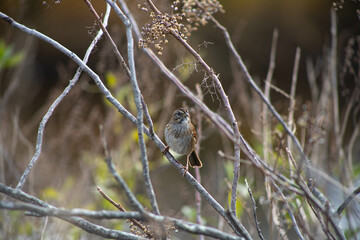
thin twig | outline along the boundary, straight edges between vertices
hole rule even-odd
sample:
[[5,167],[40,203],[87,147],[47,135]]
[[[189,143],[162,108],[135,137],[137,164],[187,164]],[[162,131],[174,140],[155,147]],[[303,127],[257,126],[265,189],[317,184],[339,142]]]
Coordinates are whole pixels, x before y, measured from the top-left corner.
[[350,172],[354,172],[353,167],[353,149],[355,142],[356,144],[356,139],[357,139],[360,133],[360,121],[359,121],[356,126],[350,138],[350,140],[348,146],[348,151],[347,149],[348,155],[348,165]]
[[[103,197],[105,199],[111,203],[114,206],[118,209],[123,212],[128,212],[118,203],[117,203],[112,199],[98,186],[97,185],[97,189],[99,192]],[[152,233],[152,232],[147,229],[142,223],[135,219],[131,218],[129,220],[135,224],[137,226],[147,235],[149,239],[155,238]]]
[[146,0],[150,7],[157,15],[161,15],[162,14],[160,10],[158,9],[157,8],[154,3],[150,0]]
[[131,75],[130,70],[125,61],[123,57],[119,51],[116,45],[106,28],[107,27],[103,25],[99,16],[96,11],[88,0],[84,0],[84,1],[87,5],[92,13],[95,17],[99,24],[103,32],[104,30],[105,34],[109,41],[112,47],[119,62],[124,69],[129,78],[131,78]]
[[[347,104],[343,119],[342,120],[340,136],[341,143],[343,142],[344,138],[345,131],[348,124],[349,117],[352,109],[357,102],[360,96],[360,90],[359,88],[355,88],[349,100],[349,103]],[[353,172],[352,169],[349,169],[349,172]]]
[[[264,93],[266,98],[270,100],[270,87],[272,84],[273,73],[275,68],[275,63],[277,45],[278,37],[278,30],[274,28],[271,47],[270,60],[269,66],[265,82],[265,89]],[[272,151],[272,141],[268,139],[271,137],[270,124],[268,110],[265,103],[263,103],[263,135],[264,161],[270,164],[269,157],[269,152]],[[270,240],[272,240],[273,234],[273,221],[276,225],[280,225],[278,223],[277,213],[278,209],[274,205],[274,201],[271,196],[271,190],[270,183],[266,177],[265,182],[265,188],[268,199],[270,203],[270,209],[271,209],[268,213],[269,228],[270,234]]]
[[316,76],[313,64],[310,58],[309,58],[307,59],[306,60],[306,67],[307,77],[309,84],[310,88],[311,96],[312,103],[316,106],[318,101],[319,91],[316,81]]
[[[202,138],[202,115],[200,109],[196,106],[195,110],[196,112],[197,132],[197,138],[196,151],[199,156],[200,149],[200,145]],[[202,207],[201,200],[201,196],[200,194],[197,190],[195,193],[195,200],[197,212],[196,221],[199,225],[203,225],[201,215],[201,205]],[[203,101],[203,97],[200,85],[196,83],[196,89],[198,98],[202,101]],[[201,182],[201,177],[200,170],[199,168],[195,168],[195,177],[200,184]],[[204,240],[204,237],[205,236],[201,235],[199,236],[200,240]]]
[[300,239],[304,240],[304,238],[300,230],[296,220],[288,202],[286,197],[285,196],[282,192],[281,190],[273,180],[271,180],[271,182],[274,187],[279,194],[283,200],[285,204],[287,211],[292,221],[294,229],[297,234],[299,238]]
[[[97,189],[102,196],[107,200],[114,206],[121,211],[126,212],[126,210],[118,203],[117,203],[108,196],[101,188],[97,186]],[[103,126],[101,125],[100,124],[100,129],[101,137],[102,141],[106,156],[106,159],[111,159],[110,151],[108,147],[105,135],[103,130]],[[148,237],[153,238],[154,238],[153,234],[143,225],[138,221],[134,219],[128,219],[131,221],[141,229]]]
[[344,240],[346,239],[343,232],[335,219],[331,212],[329,212],[329,209],[322,204],[317,197],[315,197],[313,193],[309,190],[308,186],[302,181],[304,180],[297,179],[297,182],[298,184],[304,192],[306,197],[309,201],[309,204],[312,204],[321,211],[326,218],[326,219],[331,225],[333,227],[336,234],[339,240],[340,239]]
[[103,128],[104,127],[100,126],[100,130],[102,143],[106,154],[105,161],[107,165],[109,171],[113,176],[115,179],[125,192],[129,200],[133,207],[134,207],[140,212],[144,214],[145,210],[141,204],[136,198],[126,183],[116,171],[114,164],[112,163],[112,159],[107,143],[106,138],[104,134]]
[[[257,85],[249,73],[241,57],[236,50],[232,42],[229,34],[226,28],[217,21],[214,17],[210,15],[210,18],[219,29],[221,30],[224,35],[224,37],[229,48],[231,52],[234,56],[238,64],[243,72],[246,79],[265,104],[266,104],[270,111],[284,128],[291,138],[300,154],[301,158],[300,159],[301,163],[305,162],[306,166],[310,166],[310,162],[309,160],[302,149],[301,145],[296,137],[292,132],[283,119],[273,106],[271,103],[265,96],[261,90]],[[311,173],[306,172],[309,174]]]
[[[48,121],[55,109],[76,84],[83,70],[84,69],[80,66],[77,70],[73,78],[68,85],[60,95],[52,104],[42,119],[39,126],[37,135],[36,148],[35,153],[20,179],[17,185],[17,189],[22,189],[25,182],[32,168],[37,161],[41,153],[42,149],[43,138],[44,132],[45,127]],[[36,31],[28,29],[24,26],[17,23],[12,19],[4,14],[0,13],[0,18],[6,21],[10,24],[31,35],[36,35],[41,39],[47,38],[48,37],[39,33],[38,35]],[[100,29],[96,36],[91,43],[87,50],[82,62],[86,64],[88,60],[90,55],[97,43],[100,39],[103,33]],[[110,15],[110,7],[107,3],[106,13],[102,24],[105,26],[108,24],[108,20]],[[54,44],[59,44],[53,40],[52,40]]]
[[48,223],[48,218],[49,220],[48,215],[45,219],[45,221],[41,234],[41,236],[40,240],[43,240],[45,235],[45,231]]
[[311,203],[309,199],[307,199],[307,202],[317,219],[318,219],[322,229],[325,234],[328,238],[329,239],[335,240],[336,239],[333,235],[329,230],[328,225],[325,225],[325,224],[320,214],[320,213],[319,209],[315,208]]
[[290,95],[288,94],[283,90],[276,86],[272,84],[270,84],[270,88],[277,92],[278,93],[282,95],[286,98],[290,99]]
[[153,122],[150,115],[148,108],[142,95],[141,97],[142,105],[146,120],[149,126],[149,132],[152,137],[154,134],[154,129]]
[[115,167],[110,157],[106,157],[106,159],[105,160],[108,167],[109,172],[111,173],[117,182],[125,192],[132,206],[137,209],[140,213],[144,213],[145,211],[145,210],[141,204],[136,198],[126,183],[122,178],[116,171]]
[[[343,165],[347,166],[343,163],[345,160],[345,155],[344,150],[342,147],[342,135],[340,127],[340,123],[339,104],[338,87],[337,66],[337,16],[335,8],[331,8],[331,25],[330,29],[331,35],[331,46],[329,60],[329,75],[331,83],[332,103],[333,110],[334,132],[335,136],[336,152],[339,163],[339,166]],[[350,177],[351,173],[349,172],[349,168],[345,167],[343,172],[347,181],[350,181]]]
[[360,186],[354,190],[352,194],[348,196],[345,200],[338,208],[336,212],[339,216],[342,212],[347,206],[356,195],[360,193]]
[[331,11],[331,26],[330,30],[331,34],[331,38],[330,61],[330,65],[329,69],[330,73],[331,86],[333,101],[332,107],[333,106],[334,128],[336,139],[337,153],[340,149],[340,134],[339,111],[339,100],[337,90],[338,90],[337,81],[337,64],[336,60],[337,56],[337,23],[336,10],[332,8]]
[[[233,156],[225,154],[225,153],[220,150],[216,153],[222,158],[227,159],[233,161],[235,161],[235,158]],[[240,158],[241,163],[249,165],[252,165],[252,162],[247,160],[241,159]]]
[[[273,77],[273,73],[275,68],[275,64],[276,52],[278,37],[278,30],[276,29],[273,31],[273,35],[271,47],[270,60],[269,66],[265,82],[265,89],[264,93],[266,97],[270,100],[270,90],[271,82]],[[269,161],[268,157],[269,151],[269,144],[271,144],[271,141],[269,141],[269,136],[270,134],[269,129],[268,110],[264,102],[263,104],[263,137],[264,157],[264,161],[268,163]]]
[[[301,51],[299,47],[297,47],[295,57],[293,70],[290,94],[290,100],[288,118],[288,125],[290,129],[292,129],[294,135],[295,133],[294,115],[295,107],[295,102],[296,104],[295,98],[296,88],[298,76],[299,67],[300,61]],[[289,161],[290,175],[291,179],[293,175],[294,166],[291,161]],[[287,147],[292,150],[292,142],[290,136],[288,136],[287,141]],[[299,167],[298,171],[300,172],[301,169]]]
[[255,221],[257,231],[260,238],[260,239],[264,240],[264,238],[261,232],[261,230],[259,226],[259,222],[257,218],[256,210],[257,206],[256,208],[256,203],[253,197],[253,195],[246,179],[245,180],[245,181],[248,191],[250,197],[252,202],[253,208],[254,221]]

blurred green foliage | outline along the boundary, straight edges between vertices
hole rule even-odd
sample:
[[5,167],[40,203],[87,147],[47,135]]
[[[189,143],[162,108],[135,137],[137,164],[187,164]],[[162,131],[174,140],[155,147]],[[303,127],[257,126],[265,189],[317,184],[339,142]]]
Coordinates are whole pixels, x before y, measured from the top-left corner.
[[24,57],[24,53],[22,51],[14,52],[13,46],[6,43],[5,42],[5,41],[0,39],[0,71],[6,68],[10,68],[15,66],[22,61]]

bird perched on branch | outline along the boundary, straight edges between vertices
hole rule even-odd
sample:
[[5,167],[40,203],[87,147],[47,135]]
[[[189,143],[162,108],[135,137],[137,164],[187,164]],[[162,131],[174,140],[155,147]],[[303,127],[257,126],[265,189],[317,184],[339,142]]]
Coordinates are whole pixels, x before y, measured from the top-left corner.
[[202,167],[202,163],[195,151],[195,147],[197,140],[197,136],[195,128],[191,122],[190,116],[188,110],[184,108],[180,108],[175,110],[171,119],[165,128],[165,140],[168,145],[163,152],[168,151],[169,147],[177,153],[180,154],[187,154],[187,159],[184,175],[185,175],[188,170],[189,165],[194,168],[197,167]]

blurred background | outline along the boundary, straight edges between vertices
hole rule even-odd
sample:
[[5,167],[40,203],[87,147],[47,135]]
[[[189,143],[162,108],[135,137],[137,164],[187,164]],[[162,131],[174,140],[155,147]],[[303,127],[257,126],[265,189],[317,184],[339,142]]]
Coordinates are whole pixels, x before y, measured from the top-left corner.
[[[349,188],[356,184],[360,173],[360,137],[351,137],[359,122],[360,33],[359,6],[355,0],[342,2],[301,0],[290,1],[282,0],[269,1],[263,0],[228,0],[221,3],[225,12],[214,15],[227,28],[238,51],[256,82],[263,89],[268,70],[273,32],[276,28],[279,34],[276,55],[276,64],[272,84],[286,93],[290,92],[295,53],[298,46],[301,50],[301,56],[296,93],[295,119],[297,124],[297,134],[309,156],[319,156],[313,164]],[[106,101],[90,78],[84,74],[76,86],[57,108],[46,126],[42,154],[23,190],[59,207],[115,210],[96,192],[96,184],[127,209],[132,210],[122,192],[117,188],[104,163],[104,153],[99,132],[99,125],[103,125],[112,156],[118,170],[144,205],[150,207],[143,184],[137,141],[137,129]],[[63,54],[47,44],[23,33],[0,20],[0,182],[14,187],[34,154],[38,125],[51,104],[69,83],[78,67]],[[0,11],[28,27],[36,29],[57,41],[82,58],[99,28],[84,1],[43,1],[1,0]],[[262,155],[262,103],[244,80],[227,48],[221,32],[210,23],[193,32],[188,42],[218,74],[228,95],[239,123],[241,133],[257,152]],[[346,115],[347,105],[352,104],[348,119],[344,123],[344,150],[352,143],[352,172],[344,173],[332,147],[335,143],[333,132],[333,124],[325,107],[320,111],[313,99],[309,85],[309,76],[314,76],[320,93],[326,85],[326,67],[330,44],[330,10],[332,6],[337,6],[338,28],[337,65],[340,120]],[[136,49],[137,78],[155,125],[155,132],[163,139],[163,129],[176,107],[187,106],[194,117],[199,110],[175,88],[141,50]],[[153,143],[146,138],[152,178],[160,209],[163,214],[195,221],[194,191],[170,165]],[[232,161],[221,158],[217,153],[219,150],[232,155],[233,147],[206,118],[202,118],[202,128],[200,157],[205,165],[201,170],[203,185],[223,206],[227,207],[232,177]],[[184,49],[169,36],[169,43],[165,46],[160,58],[194,93],[199,83],[206,104],[226,118],[222,104],[210,80]],[[99,76],[119,102],[136,116],[136,110],[129,80],[117,61],[107,40],[102,38],[91,57],[88,64]],[[238,213],[245,222],[245,226],[251,228],[251,209],[243,178],[248,180],[260,205],[258,209],[265,237],[269,235],[266,211],[268,204],[264,190],[263,175],[245,164],[241,172]],[[21,212],[8,212],[0,217],[0,234],[7,239],[39,239],[45,220],[32,217],[21,218]],[[98,239],[56,219],[50,219],[45,232],[54,234],[47,239]],[[108,29],[122,53],[126,57],[126,38],[123,25],[113,12]],[[271,120],[275,163],[284,157],[283,133],[275,120]],[[271,101],[280,113],[288,115],[289,99],[278,91],[271,90]],[[144,1],[126,1],[140,28],[149,20],[149,13],[136,7]],[[208,226],[222,224],[215,211],[207,203],[203,203],[204,221]],[[126,223],[117,221],[98,221],[102,225],[126,230]],[[171,12],[171,1],[153,1],[162,12]],[[105,12],[105,1],[91,1],[99,14]],[[331,184],[324,183],[323,188],[327,196],[337,195]],[[340,204],[344,195],[332,198],[334,205]],[[174,234],[174,239],[190,239],[189,235]],[[185,156],[176,156],[184,164]],[[308,132],[304,138],[301,130]],[[192,117],[196,126],[201,125]]]

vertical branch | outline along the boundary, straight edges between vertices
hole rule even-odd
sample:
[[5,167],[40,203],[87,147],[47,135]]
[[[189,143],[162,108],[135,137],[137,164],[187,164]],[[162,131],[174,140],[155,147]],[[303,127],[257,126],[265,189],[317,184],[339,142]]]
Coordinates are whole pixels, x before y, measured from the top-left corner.
[[[120,205],[122,204],[117,203],[112,199],[98,186],[97,185],[97,189],[104,199],[105,199],[109,202],[120,211],[124,212],[128,212]],[[150,230],[146,227],[139,221],[135,219],[127,219],[130,221],[135,225],[141,229],[146,235],[149,239],[155,239],[155,238]],[[107,149],[106,143],[103,142],[104,147],[106,147]],[[100,127],[101,132],[102,131],[102,127]],[[105,137],[103,140],[104,141]],[[107,155],[106,157],[108,157]]]
[[110,0],[106,0],[107,3],[110,4],[124,24],[126,28],[127,43],[128,57],[128,62],[130,71],[131,85],[134,93],[134,97],[137,110],[137,127],[138,131],[139,143],[141,158],[143,169],[143,175],[145,184],[150,201],[152,207],[155,214],[160,215],[160,213],[156,199],[153,187],[151,182],[149,170],[149,165],[146,152],[146,147],[144,138],[143,127],[143,106],[141,98],[141,93],[137,81],[136,73],[135,69],[134,52],[134,42],[132,34],[132,28],[131,24],[129,20],[126,16],[115,3]]
[[348,146],[347,153],[348,151],[348,166],[351,173],[353,173],[354,172],[353,167],[353,148],[357,138],[359,137],[360,133],[360,122],[358,122],[350,138],[350,140]]
[[101,138],[105,153],[105,161],[107,165],[109,171],[113,176],[115,179],[125,192],[130,202],[133,206],[135,208],[141,213],[144,214],[145,210],[141,204],[136,198],[134,194],[132,193],[130,189],[126,183],[122,178],[116,171],[116,169],[112,161],[112,159],[107,143],[105,135],[103,130],[103,126],[101,124],[100,126],[100,130]]
[[[39,126],[38,130],[35,153],[31,160],[20,179],[16,187],[18,189],[22,189],[32,168],[37,161],[40,155],[42,150],[43,136],[45,127],[48,121],[55,109],[76,84],[84,68],[79,67],[76,72],[73,78],[68,85],[60,95],[52,104],[42,119]],[[103,34],[103,30],[99,30],[99,31],[89,46],[83,59],[84,64],[86,64],[92,51],[99,40]],[[108,24],[108,20],[110,13],[110,6],[107,4],[106,12],[104,18],[103,23],[105,26]]]
[[[340,128],[339,111],[338,83],[337,80],[337,22],[337,18],[335,9],[331,7],[331,27],[330,31],[331,33],[331,41],[329,74],[331,82],[332,100],[333,113],[334,129],[336,148],[336,154],[340,164],[341,162],[345,163],[345,155],[344,151],[342,147],[342,140]],[[349,167],[344,164],[344,171],[345,178],[347,182],[350,182],[350,174],[348,173]]]
[[251,199],[253,207],[253,211],[254,219],[257,231],[259,236],[261,240],[264,240],[264,238],[261,232],[261,230],[259,226],[259,222],[257,218],[256,208],[257,210],[255,199],[254,201],[253,195],[246,179],[245,180],[246,186],[248,190],[249,195]]
[[311,95],[311,99],[313,104],[317,105],[319,93],[319,90],[316,81],[316,76],[314,67],[312,62],[310,58],[307,58],[306,61],[306,67],[307,77],[310,88]]
[[[202,115],[200,110],[197,106],[196,109],[196,115],[197,129],[197,133],[198,139],[197,137],[196,151],[199,156],[200,147],[200,145],[202,138]],[[203,225],[201,217],[201,205],[202,207],[201,200],[201,196],[200,194],[197,190],[195,193],[195,198],[197,214],[196,221],[198,224]],[[203,101],[203,97],[200,85],[196,84],[197,95],[200,100]],[[200,170],[199,168],[195,168],[195,177],[198,182],[201,183],[201,179]],[[204,240],[204,237],[205,236],[201,235],[199,236],[200,240]]]
[[[290,94],[289,114],[288,115],[288,124],[289,128],[293,131],[293,134],[295,134],[294,117],[295,105],[295,97],[297,80],[300,61],[301,51],[299,47],[297,47],[296,52],[292,76],[292,80]],[[292,150],[292,142],[290,136],[288,136],[287,143],[289,149]],[[293,167],[294,167],[291,161],[289,161],[290,173],[291,178],[293,175]]]
[[299,239],[304,240],[304,238],[300,230],[294,215],[289,204],[287,199],[280,189],[272,179],[272,184],[279,194],[283,200],[285,204],[285,206],[289,215],[292,221],[293,225],[293,226],[297,235],[298,235]]
[[331,84],[332,88],[333,106],[333,111],[334,125],[336,144],[338,151],[340,147],[339,144],[340,137],[339,139],[340,134],[339,115],[339,102],[337,90],[337,64],[336,60],[337,54],[337,21],[336,12],[332,7],[331,12],[331,30],[330,28],[331,35],[331,39],[330,60],[330,68],[329,66]]
[[[265,89],[264,93],[266,98],[270,101],[270,88],[274,70],[276,62],[275,62],[278,37],[278,30],[274,28],[271,47],[270,60],[269,66],[265,82]],[[268,109],[265,103],[263,103],[263,139],[264,157],[264,161],[269,164],[269,150],[272,151],[272,146],[271,139],[268,139],[271,135],[269,126],[270,124],[269,120]],[[270,233],[269,235],[271,240],[273,235],[272,233],[273,229],[273,222],[277,224],[278,220],[276,216],[277,216],[277,209],[274,205],[274,201],[272,197],[271,188],[269,180],[266,176],[265,178],[265,187],[268,199],[270,203],[270,207],[271,211],[268,212],[269,229]]]
[[[240,147],[238,144],[234,144],[234,155],[235,159],[234,164],[234,168],[233,172],[234,174],[232,184],[231,199],[231,203],[230,207],[232,212],[234,215],[235,216],[237,216],[236,211],[237,190],[238,183],[240,175]],[[240,140],[239,136],[236,135],[235,132],[238,131],[237,123],[235,124],[234,122],[233,127],[233,129],[236,141],[237,142]]]
[[[266,98],[270,101],[270,90],[271,82],[273,77],[273,73],[275,68],[275,64],[276,52],[278,37],[278,31],[276,28],[273,32],[272,44],[271,47],[270,60],[269,67],[266,78],[265,83],[265,89],[264,93]],[[263,103],[263,140],[264,154],[264,158],[265,162],[269,163],[268,155],[269,153],[269,144],[272,144],[269,140],[269,123],[268,110],[265,103]]]
[[142,95],[141,97],[142,105],[145,116],[146,119],[149,126],[149,132],[151,136],[154,136],[154,129],[153,122],[152,120],[146,104],[144,99]]
[[243,72],[246,79],[255,92],[259,95],[262,100],[266,105],[270,111],[284,128],[291,138],[294,143],[296,148],[300,154],[301,158],[300,159],[301,164],[305,163],[308,176],[310,178],[310,162],[303,150],[298,140],[287,125],[283,119],[274,107],[254,81],[247,69],[241,57],[236,50],[232,42],[229,34],[226,28],[219,23],[215,18],[210,15],[210,19],[213,21],[217,28],[221,30],[223,34],[230,51],[234,56],[236,61],[240,68]]

